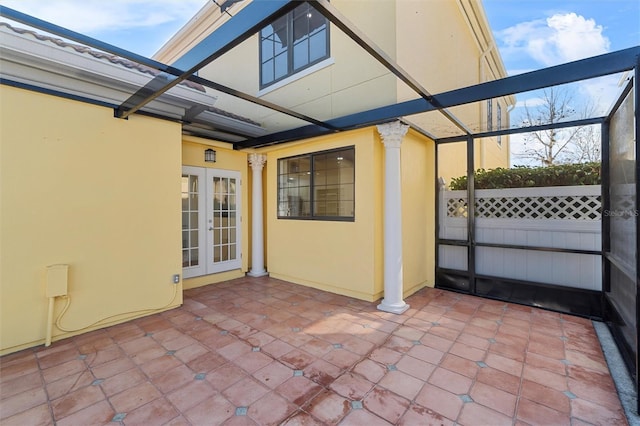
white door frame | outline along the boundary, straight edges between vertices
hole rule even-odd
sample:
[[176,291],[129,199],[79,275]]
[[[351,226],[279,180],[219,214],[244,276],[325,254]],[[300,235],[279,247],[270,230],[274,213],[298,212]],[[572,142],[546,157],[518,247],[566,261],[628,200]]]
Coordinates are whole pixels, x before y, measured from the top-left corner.
[[[182,175],[197,176],[197,188],[183,188],[183,197],[197,194],[197,242],[197,246],[189,245],[196,237],[193,235],[196,231],[193,224],[185,224],[185,215],[183,202],[183,278],[189,278],[242,268],[241,221],[241,175],[240,171],[235,171],[189,166],[182,166]],[[215,178],[225,178],[235,180],[235,211],[228,212],[229,204],[225,207],[214,203]],[[185,258],[185,238],[190,238],[186,244],[188,250],[197,250],[198,262],[193,266],[184,266]],[[227,254],[235,254],[235,258],[224,260],[219,259],[221,250],[228,250]],[[232,227],[228,222],[235,213],[235,223]],[[214,228],[214,218],[217,213],[218,220],[215,224],[219,226]],[[194,199],[191,199],[190,209],[193,209]],[[214,252],[214,243],[218,246],[218,250]],[[214,239],[214,232],[218,232],[218,236]],[[224,239],[228,244],[222,244]],[[189,218],[193,214],[187,213]],[[220,186],[218,192],[220,196]],[[235,252],[231,249],[235,247]],[[231,192],[230,188],[227,192]]]

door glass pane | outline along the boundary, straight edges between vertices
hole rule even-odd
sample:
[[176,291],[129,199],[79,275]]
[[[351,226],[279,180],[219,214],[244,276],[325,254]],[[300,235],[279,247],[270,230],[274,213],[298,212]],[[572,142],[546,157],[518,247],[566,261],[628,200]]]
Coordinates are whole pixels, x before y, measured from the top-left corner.
[[198,222],[200,213],[198,210],[198,176],[195,175],[183,174],[181,181],[182,213],[182,238],[183,258],[183,267],[198,266]]
[[236,208],[237,197],[236,193],[237,179],[228,177],[215,177],[213,180],[213,205],[214,209],[213,220],[213,238],[214,262],[223,262],[237,259],[239,255],[234,245],[234,249],[230,250],[229,243],[235,243],[237,239],[237,226],[239,226],[236,215]]

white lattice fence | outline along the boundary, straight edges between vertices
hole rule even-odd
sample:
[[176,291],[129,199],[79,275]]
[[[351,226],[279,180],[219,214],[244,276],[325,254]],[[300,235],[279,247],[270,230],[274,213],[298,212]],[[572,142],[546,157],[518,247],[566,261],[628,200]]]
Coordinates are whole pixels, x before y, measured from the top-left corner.
[[[584,186],[500,189],[496,190],[476,190],[475,215],[475,242],[510,245],[599,251],[601,247],[601,211],[600,186]],[[597,290],[601,288],[601,260],[599,255],[578,254],[489,247],[476,247],[476,270],[478,274]],[[440,239],[467,240],[467,191],[454,191],[440,190]],[[466,247],[440,246],[440,267],[459,269],[466,268]]]

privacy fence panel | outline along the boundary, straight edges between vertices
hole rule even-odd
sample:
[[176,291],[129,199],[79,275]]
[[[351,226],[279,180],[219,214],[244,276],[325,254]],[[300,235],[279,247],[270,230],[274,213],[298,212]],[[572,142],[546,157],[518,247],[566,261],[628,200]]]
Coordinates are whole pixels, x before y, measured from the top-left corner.
[[[475,213],[476,273],[481,275],[600,291],[602,287],[601,258],[599,254],[562,252],[563,249],[599,252],[601,245],[601,213],[600,186],[582,186],[475,190]],[[446,238],[457,238],[466,231],[467,215],[467,192],[442,190],[440,196],[440,234]],[[462,254],[450,247],[441,246],[440,266],[455,269],[467,263]]]

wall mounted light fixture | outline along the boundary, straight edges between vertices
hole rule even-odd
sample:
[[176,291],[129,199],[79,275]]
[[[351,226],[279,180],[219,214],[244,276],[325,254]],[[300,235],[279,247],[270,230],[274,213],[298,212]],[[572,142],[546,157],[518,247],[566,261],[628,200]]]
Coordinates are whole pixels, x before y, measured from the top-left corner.
[[216,161],[216,151],[212,149],[209,148],[204,151],[205,157],[205,162],[211,162],[215,163]]

